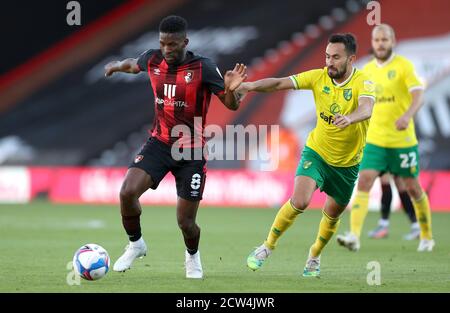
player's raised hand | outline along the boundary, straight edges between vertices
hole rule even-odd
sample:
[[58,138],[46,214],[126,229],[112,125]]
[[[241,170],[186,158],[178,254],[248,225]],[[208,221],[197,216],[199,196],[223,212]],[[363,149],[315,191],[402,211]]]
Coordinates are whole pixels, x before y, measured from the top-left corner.
[[407,129],[408,126],[410,121],[410,117],[407,115],[405,114],[401,116],[395,123],[397,130],[399,130],[399,131]]
[[351,122],[350,118],[344,115],[339,114],[335,114],[334,116],[334,120],[333,124],[337,127],[342,129],[350,125],[351,123]]
[[233,92],[234,91],[238,88],[243,81],[247,78],[247,67],[243,64],[237,63],[232,71],[228,71],[226,72],[224,77],[225,93],[229,91]]

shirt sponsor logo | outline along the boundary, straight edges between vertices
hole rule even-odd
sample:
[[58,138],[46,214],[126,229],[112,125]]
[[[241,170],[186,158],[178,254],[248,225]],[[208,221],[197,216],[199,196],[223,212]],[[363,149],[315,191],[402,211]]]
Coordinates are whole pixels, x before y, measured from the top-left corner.
[[166,106],[177,107],[187,107],[187,105],[185,101],[176,101],[172,99],[162,99],[158,97],[155,99],[155,103],[158,104]]
[[320,118],[324,120],[328,125],[330,125],[334,122],[334,118],[333,115],[328,115],[324,112],[321,112],[320,114]]
[[389,97],[384,96],[380,97],[376,97],[376,102],[379,103],[386,103],[395,102],[395,96],[393,95]]

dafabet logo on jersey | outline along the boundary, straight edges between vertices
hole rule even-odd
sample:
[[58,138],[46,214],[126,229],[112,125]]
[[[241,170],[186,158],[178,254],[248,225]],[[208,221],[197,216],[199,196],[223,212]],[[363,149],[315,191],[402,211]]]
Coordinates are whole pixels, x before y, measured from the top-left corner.
[[341,108],[338,103],[335,103],[331,104],[329,109],[330,115],[328,115],[324,112],[321,112],[320,114],[320,118],[325,121],[328,125],[332,124],[334,121],[334,115],[339,113],[341,112]]

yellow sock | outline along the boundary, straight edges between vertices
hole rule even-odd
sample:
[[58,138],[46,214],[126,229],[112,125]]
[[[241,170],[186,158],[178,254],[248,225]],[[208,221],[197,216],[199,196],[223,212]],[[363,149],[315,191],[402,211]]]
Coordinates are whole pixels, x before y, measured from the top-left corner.
[[311,247],[311,256],[316,257],[320,255],[322,250],[331,238],[336,231],[339,225],[340,220],[338,216],[338,218],[333,218],[328,215],[322,210],[323,215],[321,221],[319,225],[319,229],[317,237],[315,243]]
[[361,233],[364,222],[368,212],[369,198],[369,193],[362,191],[357,191],[351,210],[350,219],[350,231],[354,234],[359,238]]
[[413,199],[413,204],[418,222],[419,222],[421,232],[419,237],[422,239],[432,239],[431,214],[428,197],[424,191],[422,195],[418,200]]
[[296,209],[293,205],[289,199],[280,209],[277,214],[273,223],[271,229],[265,242],[265,245],[271,249],[274,249],[279,238],[293,223],[298,214],[303,213],[303,210]]

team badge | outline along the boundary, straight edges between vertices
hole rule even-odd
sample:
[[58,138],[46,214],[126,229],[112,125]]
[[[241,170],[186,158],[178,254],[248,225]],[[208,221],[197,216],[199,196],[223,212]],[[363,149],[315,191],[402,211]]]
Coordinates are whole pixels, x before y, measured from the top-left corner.
[[391,80],[395,78],[396,74],[396,71],[395,70],[391,70],[387,72],[389,73],[387,74],[389,79]]
[[187,70],[186,72],[185,70],[185,75],[184,77],[185,81],[187,84],[191,82],[193,79],[193,73],[194,75],[193,71],[189,70]]
[[343,94],[345,100],[350,101],[352,97],[352,89],[344,89]]
[[143,160],[144,156],[142,155],[137,155],[134,160],[134,163],[138,163]]

